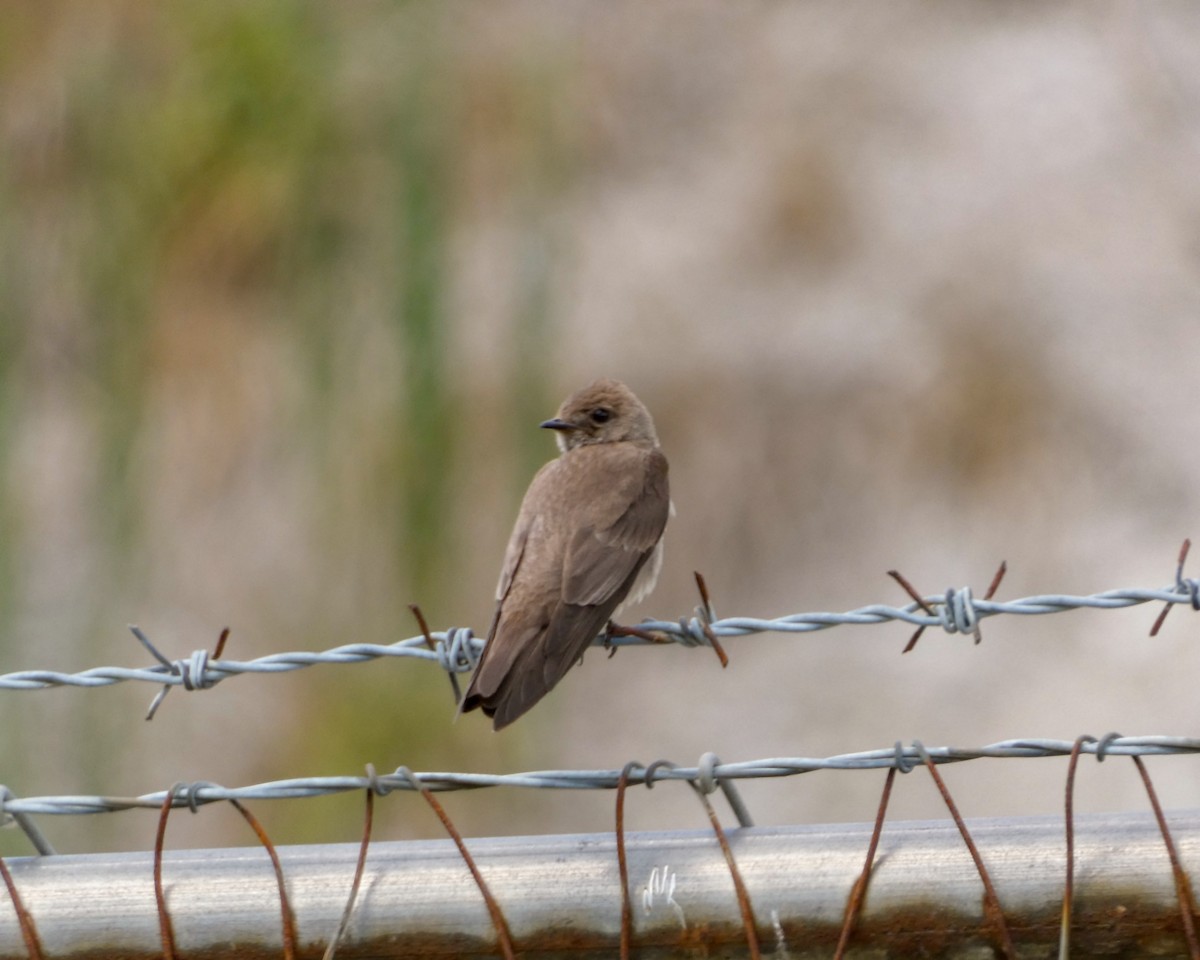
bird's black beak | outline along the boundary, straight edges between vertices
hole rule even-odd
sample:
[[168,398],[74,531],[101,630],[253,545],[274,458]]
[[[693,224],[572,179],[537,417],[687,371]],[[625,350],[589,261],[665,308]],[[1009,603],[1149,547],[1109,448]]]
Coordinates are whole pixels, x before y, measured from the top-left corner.
[[541,423],[539,427],[559,431],[570,431],[576,429],[574,424],[558,418],[554,418]]

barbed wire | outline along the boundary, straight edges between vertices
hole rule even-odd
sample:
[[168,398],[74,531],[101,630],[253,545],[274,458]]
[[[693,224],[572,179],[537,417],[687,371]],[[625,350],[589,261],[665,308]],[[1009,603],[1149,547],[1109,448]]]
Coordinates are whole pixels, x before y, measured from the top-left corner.
[[[1043,594],[1010,601],[974,598],[970,586],[928,596],[901,607],[876,603],[841,613],[821,612],[800,613],[769,619],[750,617],[714,618],[708,605],[697,607],[694,616],[673,621],[652,619],[639,623],[634,634],[601,634],[594,639],[594,646],[641,646],[673,642],[686,646],[720,647],[716,639],[768,633],[809,633],[841,626],[866,626],[900,622],[919,628],[940,627],[949,633],[978,634],[980,621],[1000,615],[1047,615],[1082,609],[1115,610],[1155,602],[1166,604],[1164,611],[1183,603],[1200,610],[1200,581],[1179,577],[1174,585],[1158,589],[1131,588],[1110,590],[1090,595]],[[134,633],[159,661],[158,665],[141,668],[103,666],[72,673],[41,669],[0,674],[0,690],[34,690],[63,686],[89,688],[138,681],[191,690],[208,689],[227,678],[240,675],[284,673],[318,665],[362,663],[385,658],[406,657],[435,663],[452,676],[473,669],[485,642],[469,628],[451,628],[386,644],[358,643],[341,645],[324,651],[297,651],[271,654],[247,661],[216,658],[199,649],[186,658],[171,660],[159,652],[140,629],[133,627]]]
[[[330,949],[343,936],[357,896],[369,844],[373,799],[400,790],[419,794],[438,816],[475,880],[506,956],[514,956],[507,920],[447,812],[433,797],[434,793],[497,788],[616,791],[615,836],[622,899],[621,944],[624,951],[633,936],[623,811],[626,788],[669,781],[687,782],[703,804],[734,884],[742,926],[753,957],[759,955],[757,925],[749,890],[708,796],[720,788],[741,828],[753,826],[751,814],[736,787],[737,781],[793,777],[818,771],[886,771],[880,805],[862,873],[850,890],[837,956],[842,956],[865,897],[894,777],[923,765],[929,771],[985,886],[985,912],[996,925],[1007,955],[1016,955],[989,872],[936,767],[976,760],[1060,758],[1068,760],[1065,817],[1067,860],[1060,956],[1071,931],[1074,826],[1072,802],[1075,769],[1081,755],[1131,757],[1143,781],[1175,874],[1181,913],[1190,923],[1191,893],[1179,886],[1181,871],[1172,834],[1141,757],[1200,754],[1200,739],[1171,736],[1124,737],[1114,732],[1098,739],[1084,736],[1072,741],[1037,738],[1010,739],[980,747],[926,747],[920,742],[823,757],[773,757],[726,763],[711,751],[689,766],[665,760],[627,764],[621,769],[558,769],[511,773],[415,772],[404,766],[381,776],[369,765],[361,776],[310,776],[232,787],[201,780],[138,796],[79,795],[20,797],[0,784],[0,823],[20,826],[40,856],[49,858],[56,852],[33,818],[42,815],[87,815],[141,809],[159,812],[153,868],[160,931],[170,934],[171,922],[161,885],[163,838],[169,811],[231,801],[270,853],[282,908],[284,944],[295,940],[281,862],[261,825],[243,804],[250,801],[307,799],[360,791],[366,794],[364,832],[351,891]],[[1044,615],[1080,609],[1114,610],[1154,602],[1165,605],[1149,631],[1153,637],[1174,605],[1185,603],[1200,611],[1200,581],[1181,576],[1190,543],[1181,548],[1174,585],[1159,589],[1120,589],[1084,596],[1049,593],[1006,602],[992,599],[1007,568],[1002,563],[982,599],[975,599],[969,586],[925,597],[896,571],[888,571],[913,600],[904,607],[878,603],[842,613],[802,613],[771,619],[744,617],[716,619],[703,578],[696,574],[702,602],[689,619],[644,621],[635,628],[612,628],[594,640],[596,645],[624,646],[674,642],[687,646],[710,646],[725,663],[720,639],[765,633],[807,633],[839,626],[883,624],[898,621],[917,628],[902,651],[910,651],[928,626],[971,636],[978,644],[982,620],[997,615]],[[393,644],[347,644],[322,652],[279,653],[244,662],[221,659],[229,631],[223,631],[211,653],[203,649],[182,660],[167,659],[137,626],[130,629],[158,662],[153,668],[94,668],[76,674],[39,670],[0,675],[0,689],[25,690],[58,686],[95,687],[133,680],[161,685],[148,714],[152,715],[171,688],[207,689],[231,675],[286,672],[324,663],[355,663],[402,655],[436,663],[450,675],[458,696],[456,674],[474,668],[484,643],[465,627],[431,633],[418,609],[412,608],[423,633]],[[28,952],[37,954],[37,934],[23,899],[1,858],[0,867]],[[1200,957],[1200,942],[1188,926],[1191,955]]]
[[[465,772],[412,772],[404,767],[385,775],[303,777],[232,788],[206,781],[177,785],[171,789],[133,797],[72,795],[19,798],[0,785],[0,812],[4,817],[36,815],[75,815],[118,812],[133,809],[161,809],[170,793],[173,806],[192,808],[221,801],[280,800],[318,797],[369,789],[380,796],[398,790],[444,792],[504,787],[528,789],[615,790],[624,776],[627,784],[651,786],[662,781],[693,781],[705,787],[724,781],[790,777],[822,770],[873,770],[895,768],[905,772],[924,764],[923,753],[936,765],[983,759],[1020,759],[1070,757],[1077,741],[1033,738],[1007,740],[976,748],[924,747],[920,742],[821,758],[779,757],[724,763],[708,752],[695,765],[685,766],[659,761],[645,765],[635,763],[622,770],[559,769],[500,774]],[[1139,757],[1200,754],[1200,739],[1166,736],[1121,736],[1114,734],[1082,743],[1078,750],[1102,760],[1110,756]]]

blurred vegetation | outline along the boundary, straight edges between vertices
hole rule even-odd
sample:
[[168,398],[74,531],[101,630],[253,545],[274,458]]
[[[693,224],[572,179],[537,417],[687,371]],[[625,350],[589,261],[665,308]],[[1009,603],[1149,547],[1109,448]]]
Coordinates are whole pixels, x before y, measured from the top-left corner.
[[[7,120],[0,170],[0,645],[4,670],[140,660],[118,635],[125,620],[215,601],[214,628],[230,609],[254,608],[249,642],[235,630],[228,657],[410,635],[409,602],[451,616],[470,539],[456,508],[464,466],[487,470],[507,512],[532,470],[550,452],[533,426],[554,408],[556,388],[546,386],[554,227],[540,204],[548,183],[566,187],[573,159],[553,96],[569,68],[530,49],[486,70],[487,91],[477,89],[479,65],[449,50],[451,11],[417,4],[373,10],[255,0],[150,7],[128,4],[46,8],[20,4],[0,33],[0,77]],[[363,762],[449,765],[478,749],[465,736],[433,748],[451,715],[448,685],[418,670],[362,671],[334,690],[327,677],[306,681],[285,744],[244,744],[273,758],[241,760],[264,776],[361,768]],[[483,172],[518,196],[506,350],[488,371],[508,406],[480,418],[455,345],[454,248],[466,206],[494,185],[469,182],[494,137],[521,144]],[[153,789],[119,753],[137,715],[115,716],[112,697],[18,703],[4,702],[7,783],[51,789],[31,766],[46,744],[72,773],[60,783],[69,792]],[[241,532],[208,557],[210,583],[191,589],[171,566],[192,532],[235,527]],[[277,596],[253,593],[254,568],[299,548],[305,555]],[[59,544],[33,545],[57,499],[81,523]],[[518,452],[475,461],[480,431],[496,432]],[[92,822],[59,833],[85,846],[104,846],[108,823]],[[285,814],[291,837],[320,839],[300,805]],[[58,475],[41,502],[30,490],[47,471]],[[221,590],[245,579],[242,607]],[[36,655],[24,646],[32,635],[54,638]],[[284,543],[257,550],[279,525]],[[223,550],[231,570],[210,569]]]

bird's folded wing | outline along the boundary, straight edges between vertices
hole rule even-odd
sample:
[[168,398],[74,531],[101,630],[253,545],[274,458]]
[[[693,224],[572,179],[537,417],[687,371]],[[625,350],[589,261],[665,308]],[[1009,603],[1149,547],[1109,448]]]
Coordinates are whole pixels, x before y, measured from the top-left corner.
[[563,600],[566,604],[587,606],[606,605],[611,600],[610,614],[628,590],[631,574],[636,573],[660,538],[669,516],[670,502],[667,480],[667,460],[658,450],[645,452],[644,470],[632,473],[624,472],[612,478],[597,476],[597,486],[611,498],[614,487],[622,494],[610,512],[616,517],[597,517],[598,523],[578,530],[568,545],[563,572]]

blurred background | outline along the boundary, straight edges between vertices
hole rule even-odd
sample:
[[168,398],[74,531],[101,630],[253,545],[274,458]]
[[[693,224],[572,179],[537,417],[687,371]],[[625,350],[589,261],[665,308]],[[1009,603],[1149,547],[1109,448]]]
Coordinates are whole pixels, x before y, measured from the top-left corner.
[[[229,659],[414,636],[408,603],[419,602],[433,626],[487,628],[503,548],[528,478],[556,449],[539,424],[568,393],[601,374],[626,380],[651,408],[672,467],[673,518],[660,588],[626,619],[691,615],[694,569],[707,575],[718,615],[770,616],[907,600],[884,572],[896,567],[927,594],[970,583],[981,595],[1001,558],[1010,564],[999,597],[1169,584],[1181,539],[1200,535],[1200,327],[1200,8],[1189,2],[996,4],[959,2],[323,4],[220,0],[199,4],[10,2],[0,27],[0,672],[150,664],[126,627],[137,622],[171,658],[211,644],[230,625]],[[933,630],[905,657],[901,625],[730,640],[727,671],[709,651],[673,648],[594,653],[524,720],[497,735],[477,713],[458,720],[441,671],[409,660],[232,679],[205,693],[174,692],[148,724],[149,685],[3,694],[1,779],[18,795],[148,793],[184,779],[236,784],[389,769],[501,771],[619,767],[629,760],[822,756],[912,741],[972,746],[1012,737],[1197,733],[1200,620],[1180,609],[1151,641],[1154,608],[987,621],[982,646]],[[611,830],[613,795],[510,790],[445,796],[465,835]],[[871,819],[883,774],[822,772],[742,788],[762,824]],[[1065,761],[975,762],[944,771],[967,817],[1058,812]],[[351,840],[360,834],[361,796],[253,806],[277,843]],[[40,819],[60,850],[150,849],[154,815]],[[1080,769],[1080,809],[1145,809],[1133,766],[1115,761]],[[704,813],[681,785],[630,795],[631,829],[701,827]],[[232,810],[173,817],[168,847],[254,842]],[[439,836],[440,826],[407,794],[378,803],[378,838]],[[1166,806],[1200,805],[1194,759],[1151,761]],[[945,815],[925,775],[898,784],[894,817]],[[23,837],[5,834],[2,852],[28,853]]]

